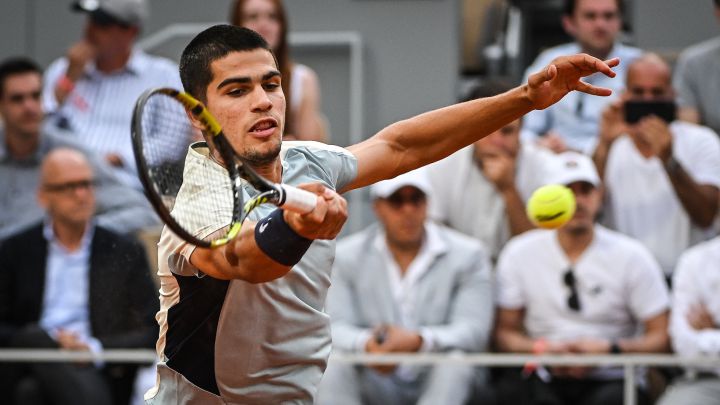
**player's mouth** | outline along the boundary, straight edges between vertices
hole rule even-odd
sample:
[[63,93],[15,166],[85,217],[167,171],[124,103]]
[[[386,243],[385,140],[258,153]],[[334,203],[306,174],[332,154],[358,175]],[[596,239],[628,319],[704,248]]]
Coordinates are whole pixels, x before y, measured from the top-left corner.
[[249,131],[252,136],[259,138],[265,138],[270,136],[274,134],[275,130],[278,126],[278,124],[276,120],[272,118],[265,118],[255,122]]

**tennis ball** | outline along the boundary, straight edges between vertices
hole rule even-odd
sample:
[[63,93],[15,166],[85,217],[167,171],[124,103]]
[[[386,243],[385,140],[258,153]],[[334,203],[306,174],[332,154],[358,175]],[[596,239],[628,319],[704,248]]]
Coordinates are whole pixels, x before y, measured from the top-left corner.
[[537,227],[549,229],[559,228],[572,218],[575,212],[576,207],[576,203],[573,192],[567,186],[556,184],[552,184],[541,187],[534,191],[527,203],[526,211],[529,218]]

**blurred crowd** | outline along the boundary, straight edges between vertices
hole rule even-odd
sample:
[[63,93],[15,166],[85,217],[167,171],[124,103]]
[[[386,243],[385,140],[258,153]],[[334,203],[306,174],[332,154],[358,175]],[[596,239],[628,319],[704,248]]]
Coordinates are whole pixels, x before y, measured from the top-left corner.
[[[607,99],[574,92],[550,108],[532,112],[441,161],[369,187],[375,224],[340,240],[325,309],[331,318],[334,351],[358,353],[470,353],[599,354],[674,353],[688,357],[720,355],[720,36],[684,49],[675,61],[621,42],[623,0],[565,0],[561,24],[575,41],[543,50],[526,70],[525,79],[560,55],[584,52],[601,59],[621,58],[615,79],[596,74],[585,81],[614,90]],[[134,103],[143,91],[152,87],[182,88],[175,62],[145,53],[134,45],[149,16],[147,0],[79,0],[71,8],[87,17],[83,36],[45,70],[27,57],[12,57],[0,62],[0,348],[55,348],[96,352],[116,348],[152,348],[159,333],[155,317],[158,307],[154,238],[162,224],[143,195],[132,150],[130,124]],[[365,366],[331,362],[317,394],[319,404],[622,404],[623,368],[610,367],[544,367],[531,363],[522,368],[487,369],[462,365],[415,366],[395,365]],[[139,400],[155,380],[136,365],[91,363],[0,363],[0,391],[14,404],[125,404]],[[332,142],[320,104],[320,78],[311,68],[289,57],[288,19],[281,0],[234,0],[226,21],[258,31],[274,49],[283,79],[282,85],[288,104],[286,139]],[[720,404],[720,366],[713,368],[650,368],[642,370],[636,389],[640,404]],[[537,230],[524,211],[532,191],[548,183],[569,186],[578,202],[575,216],[557,230]],[[459,102],[494,96],[518,84],[485,79],[473,86]],[[201,139],[190,128],[178,134],[176,150],[166,152],[181,162],[188,145]],[[720,0],[703,5],[720,19]],[[149,233],[147,244],[138,240]]]

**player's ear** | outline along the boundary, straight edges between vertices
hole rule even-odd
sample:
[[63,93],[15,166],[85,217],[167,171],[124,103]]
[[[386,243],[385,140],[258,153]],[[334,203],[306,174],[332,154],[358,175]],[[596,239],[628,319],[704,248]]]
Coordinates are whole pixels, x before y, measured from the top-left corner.
[[203,132],[203,136],[205,135],[204,132],[205,126],[201,121],[197,119],[197,117],[193,114],[192,114],[186,107],[185,112],[193,127],[198,130],[202,132]]

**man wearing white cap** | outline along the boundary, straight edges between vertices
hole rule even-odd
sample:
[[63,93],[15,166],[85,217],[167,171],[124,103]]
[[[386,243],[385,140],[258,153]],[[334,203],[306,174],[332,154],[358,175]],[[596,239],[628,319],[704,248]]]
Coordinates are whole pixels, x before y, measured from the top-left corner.
[[[87,21],[82,38],[68,49],[66,56],[54,61],[46,71],[43,93],[44,108],[51,116],[50,124],[74,133],[79,141],[89,149],[96,152],[115,168],[116,174],[127,184],[140,188],[131,147],[130,125],[134,104],[140,94],[149,87],[166,87],[181,88],[177,65],[168,59],[148,55],[133,46],[148,15],[148,6],[146,0],[79,0],[72,3],[72,10],[87,14]],[[190,132],[188,128],[187,134],[178,134],[178,149],[167,153],[181,158],[189,142]],[[188,135],[188,142],[182,142],[183,135]]]
[[[331,318],[333,349],[347,352],[390,353],[462,351],[467,352],[484,351],[492,324],[492,304],[489,279],[489,257],[480,242],[450,229],[427,221],[427,200],[430,187],[424,171],[420,169],[373,185],[371,191],[379,223],[339,241],[333,271],[332,286],[327,294],[326,309]],[[318,404],[377,404],[382,403],[405,404],[464,404],[471,393],[475,376],[473,367],[450,365],[427,367],[414,367],[391,365],[371,367],[335,363],[331,360],[319,389]]]
[[[649,251],[638,241],[595,224],[602,198],[599,177],[590,157],[574,152],[566,152],[560,155],[549,182],[568,186],[574,193],[577,203],[576,213],[568,223],[556,230],[532,230],[511,239],[501,253],[497,265],[497,311],[496,343],[499,351],[519,353],[579,353],[590,354],[667,352],[670,345],[667,332],[669,300],[667,287],[660,267]],[[509,370],[498,385],[500,397],[508,403],[525,404],[623,404],[623,370],[617,368],[565,367],[541,368],[533,375],[533,368],[526,367],[523,371]],[[643,334],[635,334],[640,326]]]

